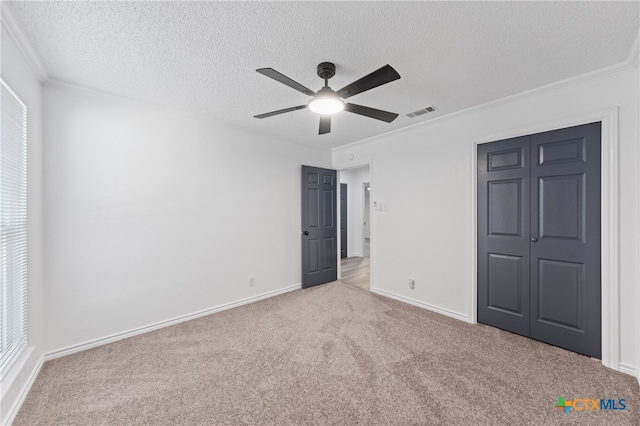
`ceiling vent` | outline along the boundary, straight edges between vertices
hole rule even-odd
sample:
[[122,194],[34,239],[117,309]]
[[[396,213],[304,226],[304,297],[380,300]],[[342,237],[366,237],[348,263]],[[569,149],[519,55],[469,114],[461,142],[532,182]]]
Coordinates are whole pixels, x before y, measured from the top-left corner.
[[429,113],[436,111],[436,108],[432,105],[426,107],[412,112],[407,114],[406,113],[407,117],[412,118]]

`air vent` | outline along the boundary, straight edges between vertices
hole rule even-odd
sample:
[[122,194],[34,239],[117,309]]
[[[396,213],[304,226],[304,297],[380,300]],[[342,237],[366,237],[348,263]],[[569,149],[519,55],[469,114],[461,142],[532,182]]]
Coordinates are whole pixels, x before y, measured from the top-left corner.
[[436,108],[432,105],[426,107],[412,112],[407,114],[406,113],[407,117],[412,118],[429,113],[436,111]]

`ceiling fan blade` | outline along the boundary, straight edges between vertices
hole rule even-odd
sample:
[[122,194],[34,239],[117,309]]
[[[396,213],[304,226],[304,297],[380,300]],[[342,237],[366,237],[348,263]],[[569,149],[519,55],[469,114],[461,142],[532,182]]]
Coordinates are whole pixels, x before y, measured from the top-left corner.
[[344,99],[390,82],[401,78],[395,69],[389,65],[386,65],[381,68],[354,82],[337,91],[337,94]]
[[398,114],[368,107],[350,103],[346,103],[344,110],[361,115],[390,123],[395,120],[398,116]]
[[255,70],[258,72],[292,88],[309,96],[314,96],[315,92],[302,85],[271,68],[262,68]]
[[307,105],[299,105],[301,106],[297,106],[284,109],[261,114],[253,116],[256,118],[260,118],[260,119],[269,117],[289,112],[301,109],[307,108]]
[[329,115],[322,115],[321,117],[320,115],[319,135],[330,133],[331,127],[331,116]]

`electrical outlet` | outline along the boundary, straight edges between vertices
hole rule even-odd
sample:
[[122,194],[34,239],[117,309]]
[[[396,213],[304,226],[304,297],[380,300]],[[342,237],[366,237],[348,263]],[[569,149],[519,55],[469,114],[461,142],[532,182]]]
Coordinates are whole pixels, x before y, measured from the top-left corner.
[[409,286],[411,290],[412,288],[412,291],[415,287],[415,280],[411,278],[409,280]]
[[251,277],[249,277],[249,286],[251,287],[255,286],[255,277],[253,276]]

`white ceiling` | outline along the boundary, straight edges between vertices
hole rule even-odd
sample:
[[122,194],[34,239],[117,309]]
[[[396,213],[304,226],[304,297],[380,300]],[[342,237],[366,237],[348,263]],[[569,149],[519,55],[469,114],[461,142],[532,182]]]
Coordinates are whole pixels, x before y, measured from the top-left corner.
[[[14,2],[10,3],[16,17],[52,78],[87,87],[202,114],[293,142],[329,148],[350,143],[527,90],[625,61],[640,26],[639,2],[199,2]],[[316,74],[316,64],[327,60],[336,63],[337,75],[328,82],[336,90],[388,63],[398,71],[402,79],[350,98],[351,102],[401,114],[390,124],[345,112],[334,115],[331,134],[318,136],[318,116],[306,109],[260,120],[252,115],[307,103],[308,97],[258,73],[256,68],[271,67],[315,91],[324,84]],[[433,103],[439,111],[410,120],[406,114]]]

